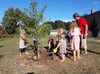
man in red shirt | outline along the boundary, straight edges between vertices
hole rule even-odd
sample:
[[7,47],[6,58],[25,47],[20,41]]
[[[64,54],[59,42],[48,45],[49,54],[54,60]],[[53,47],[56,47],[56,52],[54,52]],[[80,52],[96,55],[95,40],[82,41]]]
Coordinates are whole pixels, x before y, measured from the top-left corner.
[[85,19],[81,17],[80,17],[78,13],[74,13],[73,16],[73,17],[77,22],[78,26],[79,25],[81,32],[81,48],[85,49],[84,50],[84,53],[87,54],[87,41],[86,43],[87,39],[86,41],[87,37],[88,32],[89,32],[87,23]]

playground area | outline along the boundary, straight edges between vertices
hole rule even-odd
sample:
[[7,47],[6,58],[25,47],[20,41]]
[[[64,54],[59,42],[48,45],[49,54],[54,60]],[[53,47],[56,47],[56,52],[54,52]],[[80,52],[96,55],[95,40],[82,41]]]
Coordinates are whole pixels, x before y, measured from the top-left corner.
[[[39,47],[40,45],[39,59],[34,60],[32,56],[33,56],[33,52],[31,47],[28,48],[28,53],[30,54],[25,55],[24,52],[20,58],[19,53],[18,44],[19,38],[14,37],[14,38],[11,39],[7,38],[2,38],[4,37],[0,38],[0,74],[100,74],[100,65],[99,67],[100,63],[100,38],[88,38],[88,54],[83,56],[82,55],[80,59],[77,59],[76,63],[72,61],[72,52],[69,50],[67,50],[68,55],[66,55],[66,58],[64,62],[61,62],[59,58],[59,56],[55,55],[54,54],[54,59],[51,58],[53,57],[47,56],[49,53],[46,48],[48,46],[47,43],[47,37],[40,39],[40,43]],[[34,37],[28,37],[29,44],[32,44],[32,38]],[[69,47],[69,44],[68,45]]]

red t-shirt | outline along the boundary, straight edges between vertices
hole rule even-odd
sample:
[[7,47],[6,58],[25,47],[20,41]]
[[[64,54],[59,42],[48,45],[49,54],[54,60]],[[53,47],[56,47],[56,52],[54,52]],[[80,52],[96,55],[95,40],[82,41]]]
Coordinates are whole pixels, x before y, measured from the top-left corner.
[[[87,23],[85,19],[80,17],[78,21],[77,22],[81,30],[81,34],[84,34],[85,32],[85,25],[87,25]],[[90,30],[87,30],[87,34],[89,31]]]

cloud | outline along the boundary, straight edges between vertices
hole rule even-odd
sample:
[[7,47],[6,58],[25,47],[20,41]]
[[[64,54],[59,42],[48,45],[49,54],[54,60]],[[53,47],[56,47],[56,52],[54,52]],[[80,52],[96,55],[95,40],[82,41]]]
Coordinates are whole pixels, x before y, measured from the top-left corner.
[[71,22],[73,20],[61,20],[64,22]]
[[94,2],[90,4],[92,5],[96,5],[100,3],[97,1]]
[[74,20],[75,19],[64,19],[58,18],[60,19],[50,20],[54,22],[54,21],[59,20],[63,21],[64,22],[70,22]]

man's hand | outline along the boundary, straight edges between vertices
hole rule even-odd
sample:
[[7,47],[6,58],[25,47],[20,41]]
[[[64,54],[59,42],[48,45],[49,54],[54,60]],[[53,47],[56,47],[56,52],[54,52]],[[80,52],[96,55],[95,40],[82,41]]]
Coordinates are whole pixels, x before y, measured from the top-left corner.
[[88,33],[84,34],[84,39],[87,38],[87,34]]

